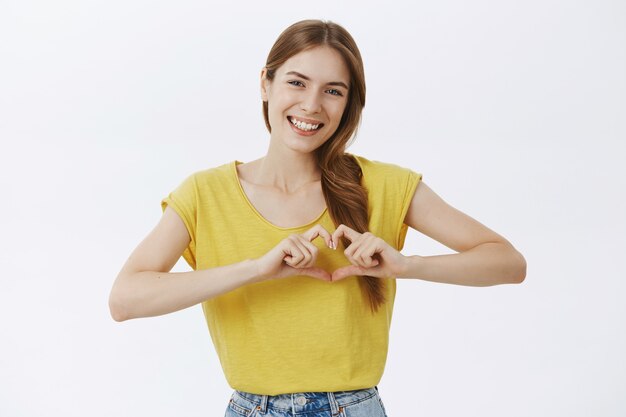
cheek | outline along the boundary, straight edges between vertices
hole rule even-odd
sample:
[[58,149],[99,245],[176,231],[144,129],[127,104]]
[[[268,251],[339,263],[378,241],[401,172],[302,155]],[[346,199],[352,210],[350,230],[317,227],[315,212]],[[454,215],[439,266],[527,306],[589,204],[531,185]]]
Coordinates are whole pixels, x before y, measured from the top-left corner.
[[286,93],[281,94],[277,94],[271,97],[268,101],[268,105],[270,116],[278,117],[282,117],[282,113],[286,112],[289,108],[293,106],[294,100],[292,94]]
[[341,104],[336,104],[333,109],[333,116],[336,120],[336,123],[339,123],[346,109],[347,108],[345,103],[339,103]]

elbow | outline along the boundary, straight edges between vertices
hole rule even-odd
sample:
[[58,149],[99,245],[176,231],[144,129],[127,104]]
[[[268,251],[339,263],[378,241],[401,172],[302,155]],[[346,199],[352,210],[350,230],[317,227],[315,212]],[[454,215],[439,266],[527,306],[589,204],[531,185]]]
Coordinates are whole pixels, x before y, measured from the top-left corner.
[[525,258],[520,252],[516,251],[515,252],[514,272],[512,278],[512,283],[517,284],[521,284],[525,280],[527,268],[527,264]]
[[113,320],[117,322],[121,322],[125,321],[129,319],[128,315],[122,310],[116,308],[110,307],[110,313]]
[[117,322],[122,322],[130,319],[129,313],[125,303],[122,298],[114,288],[111,292],[109,299],[109,308],[110,314],[113,320]]

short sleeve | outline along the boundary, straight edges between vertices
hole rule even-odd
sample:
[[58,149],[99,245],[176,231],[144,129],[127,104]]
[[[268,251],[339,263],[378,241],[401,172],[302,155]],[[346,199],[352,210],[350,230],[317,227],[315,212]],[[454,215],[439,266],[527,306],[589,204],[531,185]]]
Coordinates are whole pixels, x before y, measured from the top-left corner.
[[404,242],[408,231],[408,225],[403,222],[407,214],[417,187],[422,178],[422,174],[407,168],[402,168],[401,171],[400,181],[404,190],[401,195],[401,211],[400,211],[398,228],[399,229],[397,246],[400,250],[404,246]]
[[168,205],[180,216],[186,227],[190,237],[190,242],[188,246],[184,251],[182,255],[192,269],[196,270],[196,234],[197,224],[198,190],[195,175],[194,173],[188,177],[174,190],[166,197],[161,200],[161,206],[163,213]]
[[361,167],[363,175],[363,184],[368,192],[369,225],[371,230],[399,250],[403,247],[408,228],[404,221],[407,214],[416,189],[422,178],[422,174],[405,167],[394,164],[367,159],[361,156],[353,155]]

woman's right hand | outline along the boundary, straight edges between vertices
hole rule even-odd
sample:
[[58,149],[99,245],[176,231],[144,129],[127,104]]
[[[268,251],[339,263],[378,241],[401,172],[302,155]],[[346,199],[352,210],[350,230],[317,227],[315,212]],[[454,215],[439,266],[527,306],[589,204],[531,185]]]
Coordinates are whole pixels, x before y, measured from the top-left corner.
[[266,279],[283,278],[298,275],[306,275],[326,281],[331,281],[332,275],[327,271],[321,268],[315,266],[318,252],[318,248],[311,242],[319,236],[323,238],[329,248],[334,249],[331,234],[320,225],[317,225],[302,234],[293,234],[279,242],[276,246],[260,258],[256,259],[259,277],[261,281]]

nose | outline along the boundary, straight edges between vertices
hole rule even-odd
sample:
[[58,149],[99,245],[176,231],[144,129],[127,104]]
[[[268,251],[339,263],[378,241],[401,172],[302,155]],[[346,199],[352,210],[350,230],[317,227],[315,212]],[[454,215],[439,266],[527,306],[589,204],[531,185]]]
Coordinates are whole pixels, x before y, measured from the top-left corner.
[[321,110],[321,100],[316,92],[311,91],[303,97],[300,106],[301,110],[307,113],[319,113]]

